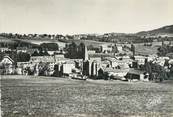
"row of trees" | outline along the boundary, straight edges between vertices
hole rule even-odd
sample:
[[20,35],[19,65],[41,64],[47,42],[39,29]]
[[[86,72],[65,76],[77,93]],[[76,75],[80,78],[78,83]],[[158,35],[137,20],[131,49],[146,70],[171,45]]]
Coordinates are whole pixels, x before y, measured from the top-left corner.
[[49,51],[58,51],[59,49],[59,45],[56,43],[43,43],[39,46],[38,51],[36,51],[31,55],[34,56],[49,56],[48,50]]
[[30,43],[17,40],[13,41],[15,42],[0,42],[0,47],[6,47],[10,49],[17,49],[17,47],[24,47],[31,48],[35,48],[40,49],[38,48],[43,48],[49,51],[54,51],[59,50],[59,45],[56,43],[43,43],[39,45],[34,44]]
[[34,48],[39,48],[39,45],[33,44],[31,43],[18,40],[8,40],[6,41],[1,41],[0,43],[0,47],[5,47],[11,49],[16,49],[17,47],[21,47]]
[[55,51],[59,50],[59,45],[56,43],[42,43],[40,46],[40,48],[45,49],[49,51]]
[[0,36],[10,39],[45,39],[43,38],[50,39],[60,39],[65,38],[65,36],[58,34],[54,35],[56,34],[50,35],[52,34],[20,34],[14,33],[16,34],[12,33],[1,33]]
[[49,56],[49,54],[47,50],[43,50],[41,49],[38,51],[34,51],[34,53],[30,56]]

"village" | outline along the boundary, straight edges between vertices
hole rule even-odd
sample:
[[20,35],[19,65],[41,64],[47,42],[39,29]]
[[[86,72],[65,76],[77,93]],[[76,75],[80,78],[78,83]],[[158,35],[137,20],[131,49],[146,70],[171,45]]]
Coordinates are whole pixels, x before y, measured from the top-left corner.
[[173,12],[173,0],[0,0],[0,117],[95,117],[173,117]]
[[[131,43],[128,47],[122,44],[103,44],[96,47],[88,46],[82,43],[77,45],[73,42],[71,43],[56,50],[56,49],[50,51],[44,48],[40,51],[39,49],[30,47],[31,48],[25,47],[18,47],[15,49],[11,49],[7,47],[0,47],[1,54],[0,67],[0,75],[23,75],[44,76],[48,76],[61,77],[82,80],[92,79],[96,80],[100,79],[109,80],[136,81],[162,81],[171,78],[173,70],[173,59],[166,56],[160,56],[156,54],[150,55],[144,55],[136,54],[135,44]],[[29,56],[20,56],[21,60],[22,58],[25,60],[18,61],[15,56],[11,57],[11,53],[21,54],[26,54]],[[171,42],[166,45],[172,47]],[[165,46],[163,41],[161,46]],[[42,55],[38,54],[42,51]]]

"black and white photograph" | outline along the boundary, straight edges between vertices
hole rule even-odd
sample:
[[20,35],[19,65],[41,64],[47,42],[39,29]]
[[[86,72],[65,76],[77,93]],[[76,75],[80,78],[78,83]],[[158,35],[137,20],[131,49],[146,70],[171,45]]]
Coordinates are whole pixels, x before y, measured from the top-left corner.
[[0,117],[173,117],[173,0],[0,0]]

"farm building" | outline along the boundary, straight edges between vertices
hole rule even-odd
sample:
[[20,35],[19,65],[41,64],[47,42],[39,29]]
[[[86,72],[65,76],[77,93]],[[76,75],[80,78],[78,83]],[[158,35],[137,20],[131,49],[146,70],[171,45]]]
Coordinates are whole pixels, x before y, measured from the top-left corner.
[[144,81],[148,81],[148,77],[146,73],[145,75],[145,71],[138,70],[136,69],[130,69],[125,77],[130,80],[136,79],[139,80]]
[[101,51],[104,53],[110,53],[112,50],[112,46],[110,45],[105,44],[101,45]]
[[55,61],[53,56],[31,56],[30,61],[31,62],[35,63],[44,62],[54,62]]
[[1,70],[0,69],[1,73],[2,74],[13,74],[15,69],[14,61],[8,56],[4,56],[2,60],[1,59],[0,64],[1,68],[0,66]]
[[72,69],[76,68],[75,67],[75,63],[73,61],[69,62],[71,61],[64,63],[62,66],[63,74],[68,74],[72,73]]
[[108,60],[103,60],[105,61],[101,61],[101,65],[103,68],[110,67],[111,67],[111,62]]
[[110,68],[106,68],[105,67],[104,72],[107,72],[109,76],[120,77],[122,77],[126,76],[127,72],[128,74],[128,69],[116,69]]
[[135,60],[138,61],[139,66],[140,65],[144,65],[145,63],[145,57],[143,56],[134,56]]
[[17,53],[22,52],[26,53],[28,49],[27,47],[17,47],[16,49]]
[[117,48],[119,52],[122,52],[123,51],[123,47],[121,45],[117,45]]
[[8,56],[4,56],[2,60],[1,59],[1,64],[13,64],[15,62]]

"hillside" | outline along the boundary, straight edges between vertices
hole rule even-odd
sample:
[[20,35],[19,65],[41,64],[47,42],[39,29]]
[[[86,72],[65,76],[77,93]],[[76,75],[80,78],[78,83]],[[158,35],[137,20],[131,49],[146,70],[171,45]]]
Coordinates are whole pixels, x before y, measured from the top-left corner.
[[142,36],[164,36],[165,38],[165,36],[169,37],[173,37],[173,25],[168,25],[170,26],[165,26],[160,28],[148,31],[146,31],[138,32],[137,35]]

